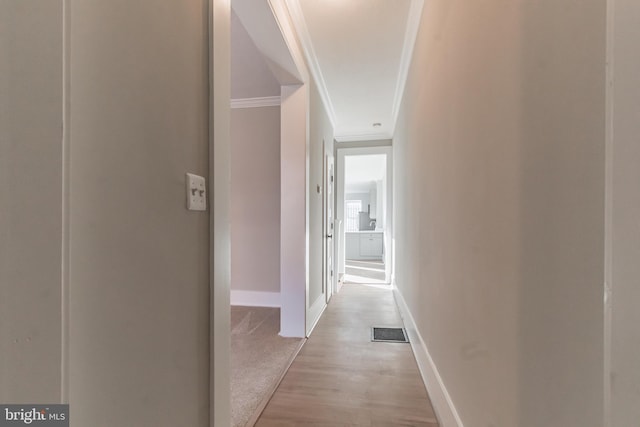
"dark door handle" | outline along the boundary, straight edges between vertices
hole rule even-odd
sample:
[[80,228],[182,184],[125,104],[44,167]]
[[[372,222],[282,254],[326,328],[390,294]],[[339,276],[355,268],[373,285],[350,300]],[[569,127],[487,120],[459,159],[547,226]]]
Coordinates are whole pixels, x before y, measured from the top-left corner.
[[325,236],[328,238],[332,238],[334,236],[330,235]]

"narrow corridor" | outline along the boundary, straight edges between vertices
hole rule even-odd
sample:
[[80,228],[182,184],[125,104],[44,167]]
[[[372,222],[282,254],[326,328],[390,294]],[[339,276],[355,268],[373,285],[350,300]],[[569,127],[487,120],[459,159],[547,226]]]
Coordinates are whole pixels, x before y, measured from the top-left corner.
[[315,329],[297,357],[256,424],[257,427],[276,426],[324,425],[395,426],[405,425],[434,427],[439,426],[422,380],[410,345],[397,343],[371,343],[370,326],[403,326],[391,289],[355,284],[346,284],[340,293],[334,296]]

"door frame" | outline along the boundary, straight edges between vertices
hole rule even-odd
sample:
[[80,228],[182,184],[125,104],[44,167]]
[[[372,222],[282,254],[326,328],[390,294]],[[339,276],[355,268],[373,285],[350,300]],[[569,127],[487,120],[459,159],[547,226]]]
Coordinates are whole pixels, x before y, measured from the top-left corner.
[[[230,426],[230,219],[229,215],[230,199],[230,121],[231,5],[229,0],[207,0],[208,27],[209,103],[209,186],[211,193],[209,211],[209,311],[210,315],[209,330],[209,426]],[[295,270],[293,278],[285,282],[281,276],[281,295],[287,294],[282,302],[281,313],[285,312],[285,329],[281,331],[281,335],[303,337],[307,335],[308,301],[308,211],[309,135],[307,119],[309,112],[308,94],[310,75],[305,63],[303,53],[298,43],[291,18],[284,0],[268,0],[259,13],[273,14],[274,22],[260,29],[265,31],[263,40],[276,40],[278,59],[289,63],[284,68],[282,85],[281,122],[287,124],[281,131],[285,136],[285,145],[293,150],[296,157],[296,172],[301,172],[306,178],[304,189],[299,185],[294,193],[287,193],[287,203],[294,199],[298,219],[303,225],[296,229],[296,257],[302,251],[303,266]]]
[[230,198],[230,30],[231,9],[229,0],[208,0],[209,55],[209,186],[211,193],[209,211],[209,292],[210,296],[209,379],[209,426],[229,425],[231,421],[230,388],[230,243],[230,220],[229,216]]
[[336,217],[335,212],[335,158],[329,144],[323,139],[323,180],[324,186],[323,201],[323,289],[325,296],[325,303],[329,302],[337,286],[337,276],[335,266],[336,258],[335,241],[336,234],[335,221]]
[[[335,206],[336,218],[344,223],[344,218],[345,208],[344,204],[345,198],[345,158],[350,156],[371,155],[381,154],[386,156],[386,189],[387,199],[385,205],[384,250],[385,274],[385,282],[391,284],[394,278],[394,247],[393,243],[394,239],[393,234],[394,227],[393,216],[393,153],[392,146],[388,145],[363,146],[355,147],[341,147],[338,145],[336,151],[337,168],[336,171],[336,197]],[[345,270],[345,233],[343,228],[337,238],[336,244],[338,248],[337,252],[340,256],[336,260],[337,278],[344,274]],[[339,281],[337,291],[341,288]]]

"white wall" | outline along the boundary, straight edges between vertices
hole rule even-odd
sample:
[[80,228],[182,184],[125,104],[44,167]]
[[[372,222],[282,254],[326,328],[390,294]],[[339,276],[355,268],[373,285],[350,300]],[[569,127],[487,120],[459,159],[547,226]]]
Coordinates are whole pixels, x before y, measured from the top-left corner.
[[336,150],[342,148],[360,148],[373,147],[392,146],[392,139],[384,139],[382,140],[377,140],[355,141],[350,141],[336,142],[335,145]]
[[262,292],[280,293],[280,106],[233,109],[231,115],[232,154],[231,173],[232,279],[231,286],[232,292],[238,290]]
[[637,222],[640,217],[640,194],[638,190],[640,179],[640,145],[638,138],[640,127],[638,116],[640,109],[640,58],[637,53],[637,42],[640,37],[640,4],[633,0],[618,0],[611,2],[610,41],[613,70],[609,77],[614,81],[611,92],[610,151],[608,160],[610,182],[607,190],[610,196],[609,237],[609,259],[607,279],[612,285],[611,324],[611,390],[610,427],[622,427],[636,425],[640,419],[640,345],[640,312],[638,308],[640,300],[640,229]]
[[69,398],[72,410],[72,425],[209,426],[209,213],[186,211],[184,172],[208,176],[208,1],[90,1],[71,1],[70,61],[71,82],[70,177]]
[[[309,132],[309,185],[308,189],[309,197],[309,293],[308,306],[312,307],[320,297],[324,296],[323,287],[323,245],[324,241],[323,226],[323,203],[324,181],[323,177],[324,161],[324,154],[323,141],[328,147],[328,152],[333,152],[333,129],[315,82],[309,82],[310,89]],[[317,191],[317,186],[320,186],[320,192]]]
[[4,0],[0,4],[0,319],[0,403],[61,402],[62,312],[61,308],[62,248],[62,129],[63,105],[62,80],[63,60],[62,1]]
[[307,329],[306,304],[308,297],[308,254],[306,249],[308,245],[308,218],[309,214],[306,191],[308,187],[307,171],[308,167],[308,142],[307,121],[308,91],[305,85],[282,86],[281,123],[281,225],[280,229],[281,295],[281,328],[280,335],[287,337],[305,337]]
[[[468,426],[508,426],[599,427],[603,418],[603,365],[604,113],[605,4],[604,0],[515,2],[506,6],[504,1],[458,2],[438,0],[426,2],[394,143],[396,283],[461,421]],[[427,380],[444,427],[457,424],[434,373]],[[423,348],[418,360],[429,361]]]

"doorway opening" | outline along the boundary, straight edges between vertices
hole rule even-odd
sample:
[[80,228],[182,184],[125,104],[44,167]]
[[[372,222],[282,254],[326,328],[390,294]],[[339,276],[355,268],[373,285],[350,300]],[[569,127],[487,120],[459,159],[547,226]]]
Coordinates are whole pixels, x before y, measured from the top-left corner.
[[337,149],[338,163],[337,215],[341,230],[338,239],[339,250],[337,259],[338,279],[338,287],[351,283],[377,285],[387,285],[391,284],[392,262],[392,198],[391,147],[367,147]]
[[[306,183],[298,178],[306,173],[305,157],[307,96],[305,86],[292,77],[282,78],[265,45],[287,49],[273,11],[264,2],[259,9],[251,1],[233,0],[230,12],[230,108],[230,192],[229,197],[230,229],[230,287],[229,292],[230,312],[228,329],[229,343],[230,422],[225,421],[220,424],[238,427],[254,424],[304,342],[305,326],[305,255],[306,236],[305,195]],[[287,174],[296,174],[296,179],[291,179]]]

